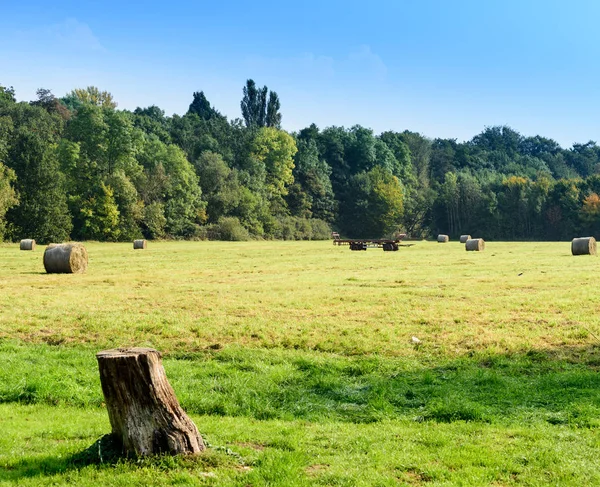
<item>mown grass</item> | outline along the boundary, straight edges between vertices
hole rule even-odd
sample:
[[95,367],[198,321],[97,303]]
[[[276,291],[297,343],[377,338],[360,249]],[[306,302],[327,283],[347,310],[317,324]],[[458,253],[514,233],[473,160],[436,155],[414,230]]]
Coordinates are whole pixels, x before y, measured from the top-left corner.
[[[394,253],[377,250],[354,252],[325,243],[255,242],[244,243],[174,242],[150,244],[148,251],[132,251],[130,245],[87,243],[91,263],[87,275],[46,275],[41,264],[42,251],[20,252],[12,245],[0,245],[0,430],[0,483],[31,485],[140,485],[149,483],[176,485],[592,485],[600,480],[597,456],[600,403],[600,321],[594,281],[599,261],[594,257],[571,257],[568,243],[490,243],[484,253],[465,253],[461,245],[420,242]],[[178,397],[211,444],[209,453],[196,460],[164,458],[140,461],[82,461],[95,451],[97,439],[110,430],[103,404],[94,354],[101,348],[130,345],[155,347],[165,353],[164,366]]]
[[250,242],[246,243],[176,242],[150,244],[148,251],[133,251],[130,244],[87,244],[90,256],[89,273],[77,276],[43,274],[41,251],[20,253],[14,246],[0,246],[1,273],[0,278],[0,336],[53,344],[86,343],[96,346],[148,344],[165,351],[190,351],[237,344],[260,348],[279,347],[330,352],[345,355],[383,354],[397,356],[416,355],[407,338],[418,336],[429,353],[443,356],[484,349],[500,352],[595,343],[592,334],[600,337],[600,317],[597,312],[598,297],[594,286],[598,260],[592,256],[571,257],[569,243],[491,243],[484,253],[467,252],[457,242],[443,245],[423,242],[396,252],[354,252],[323,242]]
[[[590,428],[600,427],[600,375],[597,370],[598,351],[591,352],[587,363],[574,363],[539,352],[501,356],[482,354],[450,360],[407,361],[382,357],[341,357],[329,354],[279,350],[254,350],[232,347],[224,350],[182,355],[176,353],[164,360],[165,368],[184,408],[194,414],[269,419],[367,423],[385,420],[398,420],[450,422],[458,420],[508,424],[544,422]],[[93,350],[79,347],[62,347],[3,342],[0,347],[0,403],[39,404],[99,408],[104,404]]]
[[597,485],[600,480],[597,453],[600,441],[593,430],[574,430],[565,425],[501,426],[475,422],[417,423],[406,421],[385,421],[366,425],[334,422],[314,423],[275,420],[261,421],[240,417],[192,416],[211,445],[209,453],[194,460],[165,458],[137,461],[79,463],[80,454],[110,428],[104,411],[42,406],[21,406],[16,410],[10,405],[0,405],[0,424],[4,432],[0,439],[0,483],[17,483],[21,485],[133,485],[306,486],[315,485],[370,486],[423,485],[434,486],[479,485]]

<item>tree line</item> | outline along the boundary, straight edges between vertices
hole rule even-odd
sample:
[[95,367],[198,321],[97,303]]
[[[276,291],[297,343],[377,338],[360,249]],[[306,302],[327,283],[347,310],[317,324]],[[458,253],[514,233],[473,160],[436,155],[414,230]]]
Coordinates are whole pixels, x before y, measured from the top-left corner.
[[600,235],[600,147],[591,141],[564,149],[554,140],[539,136],[527,137],[506,126],[489,127],[467,142],[429,137],[412,131],[376,133],[362,126],[319,128],[313,124],[291,135],[282,129],[281,103],[277,93],[248,80],[242,91],[241,118],[230,120],[213,107],[202,91],[193,93],[187,114],[168,116],[157,106],[120,111],[111,94],[94,87],[76,89],[58,99],[47,89],[38,89],[36,101],[17,102],[13,88],[0,86],[0,241],[34,237],[41,242],[73,240],[123,241],[141,237],[242,240],[252,238],[283,239],[328,239],[332,228],[349,237],[384,237],[401,231],[418,238],[444,233],[455,237],[464,232],[490,239],[570,239],[577,235]]

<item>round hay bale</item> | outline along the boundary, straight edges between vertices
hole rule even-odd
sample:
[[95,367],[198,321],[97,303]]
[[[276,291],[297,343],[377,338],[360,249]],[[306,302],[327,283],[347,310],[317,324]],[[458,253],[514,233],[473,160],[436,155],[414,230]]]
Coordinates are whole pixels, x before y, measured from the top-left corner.
[[83,245],[78,243],[69,243],[67,244],[50,244],[46,249],[44,253],[43,260],[44,266],[47,273],[84,273],[88,265],[88,256],[87,251]]
[[468,239],[465,243],[465,247],[466,251],[483,251],[485,248],[485,241],[481,238],[477,238],[475,239]]
[[465,244],[467,241],[467,240],[471,239],[471,236],[469,235],[461,235],[459,239],[459,241],[461,244]]
[[146,249],[147,245],[147,241],[144,239],[135,239],[133,243],[133,248],[136,249]]
[[449,237],[448,235],[444,235],[440,234],[439,236],[438,234],[437,241],[439,243],[445,243],[449,242]]
[[35,250],[36,244],[35,240],[33,239],[24,239],[20,241],[20,250],[25,250],[30,251]]
[[597,255],[596,244],[596,239],[593,237],[582,237],[578,238],[574,238],[572,241],[571,251],[572,249],[572,255]]

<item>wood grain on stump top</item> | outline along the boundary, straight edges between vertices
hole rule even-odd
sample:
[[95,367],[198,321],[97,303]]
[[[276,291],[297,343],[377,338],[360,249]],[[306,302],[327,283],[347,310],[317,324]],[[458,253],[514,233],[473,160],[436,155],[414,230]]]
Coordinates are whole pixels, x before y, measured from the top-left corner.
[[106,350],[98,352],[96,356],[99,360],[100,358],[121,357],[136,357],[140,355],[157,354],[158,358],[162,358],[162,354],[158,351],[154,349],[150,348],[138,347],[134,347],[130,348],[122,348]]
[[167,379],[161,360],[161,353],[154,349],[140,347],[136,348],[106,350],[97,353],[102,388],[113,433],[121,440],[126,453],[139,456],[165,453],[176,454],[197,454],[205,449],[204,443],[195,425],[180,406],[174,392]]

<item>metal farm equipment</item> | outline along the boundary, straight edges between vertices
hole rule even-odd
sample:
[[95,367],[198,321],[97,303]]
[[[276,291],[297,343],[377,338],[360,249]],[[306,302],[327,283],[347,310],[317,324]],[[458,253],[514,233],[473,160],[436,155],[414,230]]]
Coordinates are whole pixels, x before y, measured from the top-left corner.
[[406,234],[399,234],[393,239],[341,239],[338,232],[333,232],[332,235],[334,245],[348,245],[350,249],[354,251],[367,250],[367,248],[381,248],[385,251],[399,251],[400,242],[406,237]]

